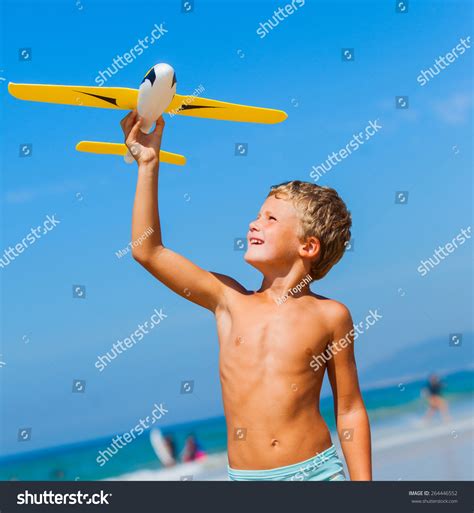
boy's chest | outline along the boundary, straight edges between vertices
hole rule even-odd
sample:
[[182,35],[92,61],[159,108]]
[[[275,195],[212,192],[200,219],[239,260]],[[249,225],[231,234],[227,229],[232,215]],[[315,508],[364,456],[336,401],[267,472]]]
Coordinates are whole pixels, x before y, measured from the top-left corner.
[[228,312],[217,317],[217,327],[219,339],[221,364],[225,366],[238,364],[253,368],[308,368],[311,357],[314,353],[322,352],[329,341],[324,321],[318,317],[312,309],[287,305],[274,305],[262,304],[250,301],[246,304],[236,306]]

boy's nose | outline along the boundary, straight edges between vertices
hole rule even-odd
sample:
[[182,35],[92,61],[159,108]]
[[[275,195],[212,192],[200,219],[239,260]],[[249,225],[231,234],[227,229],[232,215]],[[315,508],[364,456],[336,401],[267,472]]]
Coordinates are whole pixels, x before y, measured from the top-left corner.
[[249,227],[250,231],[258,231],[259,229],[258,225],[256,220],[250,222]]

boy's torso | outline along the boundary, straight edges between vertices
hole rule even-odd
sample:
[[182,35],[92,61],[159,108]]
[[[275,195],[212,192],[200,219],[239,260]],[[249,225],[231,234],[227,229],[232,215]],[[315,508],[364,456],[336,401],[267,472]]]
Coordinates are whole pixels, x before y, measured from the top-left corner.
[[319,412],[319,396],[324,374],[323,367],[316,372],[310,365],[312,356],[322,353],[331,339],[331,330],[326,319],[326,312],[331,301],[312,294],[297,298],[291,298],[280,305],[258,293],[248,294],[233,292],[226,310],[216,311],[216,317],[220,348],[220,374],[228,433],[228,451],[230,467],[237,469],[267,469],[289,465],[303,461],[328,448],[331,444],[329,431]]

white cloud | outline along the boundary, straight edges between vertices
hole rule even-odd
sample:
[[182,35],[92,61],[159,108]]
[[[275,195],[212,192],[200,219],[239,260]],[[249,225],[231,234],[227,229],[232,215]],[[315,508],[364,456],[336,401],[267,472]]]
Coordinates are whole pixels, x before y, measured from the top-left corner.
[[469,117],[472,104],[471,94],[458,92],[448,97],[444,100],[433,103],[433,107],[435,112],[441,120],[449,124],[457,125],[465,123]]

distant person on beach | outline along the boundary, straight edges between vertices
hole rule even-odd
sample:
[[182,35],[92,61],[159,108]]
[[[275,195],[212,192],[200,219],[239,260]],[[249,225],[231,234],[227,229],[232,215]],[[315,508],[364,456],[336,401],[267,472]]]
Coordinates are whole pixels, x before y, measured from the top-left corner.
[[183,450],[182,457],[183,462],[187,462],[204,459],[206,457],[206,453],[202,449],[199,444],[196,438],[193,434],[190,434],[185,441],[185,445]]
[[[137,184],[132,219],[132,241],[140,240],[142,244],[133,244],[132,255],[151,274],[178,295],[210,311],[215,318],[219,343],[219,363],[223,402],[227,426],[228,475],[232,481],[300,480],[305,481],[342,481],[346,479],[343,464],[332,441],[329,429],[319,410],[319,399],[324,377],[327,372],[334,398],[337,431],[351,480],[372,480],[371,443],[369,420],[360,389],[354,352],[354,340],[381,317],[375,309],[355,326],[348,308],[340,302],[312,292],[309,287],[310,282],[321,280],[344,255],[351,240],[351,214],[335,189],[309,182],[295,180],[271,187],[256,217],[249,224],[246,241],[235,239],[235,247],[246,248],[244,260],[262,274],[262,281],[259,290],[248,290],[232,277],[204,269],[163,244],[158,203],[158,182],[161,143],[164,126],[163,117],[159,118],[153,131],[147,134],[140,131],[142,120],[134,109],[121,122],[126,144],[138,164]],[[230,187],[218,198],[206,197],[205,201],[214,210],[208,223],[197,228],[194,217],[182,227],[181,244],[185,246],[188,240],[186,230],[201,230],[208,241],[216,241],[215,236],[234,238],[230,229],[240,203]],[[179,229],[174,222],[180,217],[177,212],[169,217],[167,228],[177,236]],[[254,196],[256,184],[250,176],[245,184],[250,196]],[[189,454],[193,453],[193,440],[188,440]],[[226,229],[218,223],[227,220]]]
[[177,457],[175,441],[171,435],[167,435],[164,439],[166,446],[168,449],[170,455],[176,462],[176,455]]
[[436,374],[431,374],[425,387],[423,390],[423,394],[426,398],[428,402],[428,409],[424,417],[424,420],[429,421],[433,416],[436,411],[439,411],[444,421],[448,421],[451,420],[448,410],[448,406],[446,400],[441,396],[444,385]]
[[56,480],[60,480],[64,478],[65,476],[65,474],[63,470],[61,469],[54,469],[51,473],[52,478]]

